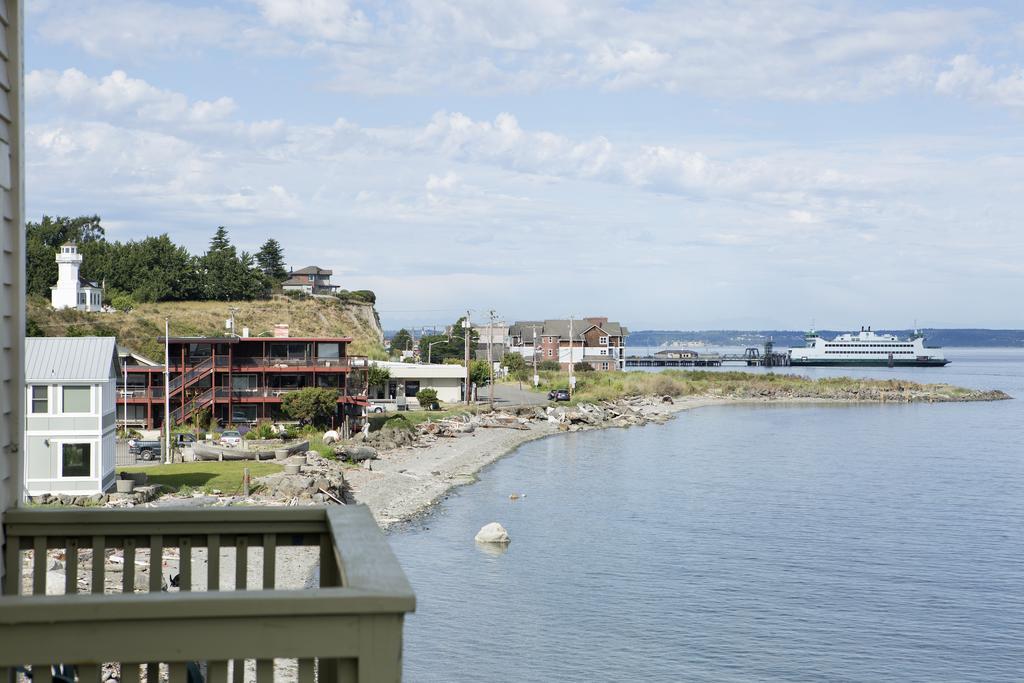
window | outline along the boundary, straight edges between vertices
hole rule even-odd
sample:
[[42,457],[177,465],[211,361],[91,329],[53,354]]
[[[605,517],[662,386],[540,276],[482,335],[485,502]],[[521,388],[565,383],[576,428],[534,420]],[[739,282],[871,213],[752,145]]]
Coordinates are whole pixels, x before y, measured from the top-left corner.
[[86,303],[86,295],[84,292],[80,292],[79,295],[79,305],[85,305]]
[[547,351],[547,355],[548,357],[552,357],[553,355],[553,351],[552,349],[548,349]]
[[32,414],[45,414],[49,412],[48,401],[48,386],[42,385],[32,385],[31,410]]
[[62,413],[91,413],[91,386],[62,386],[63,394]]
[[609,341],[609,340],[608,336],[600,336],[599,339],[599,345],[608,345]]
[[91,473],[91,443],[62,443],[61,477],[88,477]]
[[420,389],[420,381],[405,381],[405,395],[408,397],[415,397]]
[[318,357],[321,359],[338,359],[340,356],[340,347],[338,343],[318,343]]

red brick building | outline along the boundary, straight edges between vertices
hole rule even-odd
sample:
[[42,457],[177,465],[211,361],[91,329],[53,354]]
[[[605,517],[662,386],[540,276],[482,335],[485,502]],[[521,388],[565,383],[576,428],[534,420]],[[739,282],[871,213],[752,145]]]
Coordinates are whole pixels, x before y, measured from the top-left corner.
[[[188,421],[200,410],[209,407],[222,425],[251,424],[261,420],[287,420],[281,409],[281,397],[288,392],[308,387],[328,388],[338,391],[336,426],[355,422],[367,404],[366,358],[347,355],[347,348],[352,338],[270,337],[181,337],[169,339],[170,374],[169,391],[171,417],[175,425]],[[117,420],[132,426],[150,429],[161,428],[164,423],[164,367],[128,353],[126,359],[127,383],[120,379]]]

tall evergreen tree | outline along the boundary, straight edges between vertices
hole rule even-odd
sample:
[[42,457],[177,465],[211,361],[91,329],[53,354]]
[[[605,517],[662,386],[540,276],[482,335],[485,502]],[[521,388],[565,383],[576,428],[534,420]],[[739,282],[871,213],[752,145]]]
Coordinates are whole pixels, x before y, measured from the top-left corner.
[[255,255],[256,261],[264,274],[275,284],[282,282],[288,278],[288,272],[285,266],[285,262],[283,249],[279,242],[272,238],[268,238]]
[[227,229],[223,226],[218,226],[216,231],[210,242],[209,252],[224,252],[229,251],[233,257],[236,251],[229,239]]

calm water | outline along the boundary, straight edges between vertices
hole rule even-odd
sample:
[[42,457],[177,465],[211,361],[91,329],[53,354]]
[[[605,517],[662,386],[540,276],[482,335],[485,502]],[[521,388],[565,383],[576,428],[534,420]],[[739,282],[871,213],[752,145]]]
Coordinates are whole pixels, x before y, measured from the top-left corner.
[[[531,443],[483,472],[479,483],[459,490],[427,519],[389,536],[418,593],[418,612],[406,621],[406,679],[412,681],[754,681],[758,680],[931,681],[1020,681],[1024,672],[1024,400],[990,404],[814,407],[713,407],[685,413],[668,425],[567,435]],[[951,349],[953,364],[944,369],[860,371],[862,375],[900,376],[1000,389],[1024,398],[1024,351]],[[507,527],[514,540],[505,554],[488,554],[471,540],[482,524],[497,520]],[[510,502],[512,492],[527,493],[526,499]]]

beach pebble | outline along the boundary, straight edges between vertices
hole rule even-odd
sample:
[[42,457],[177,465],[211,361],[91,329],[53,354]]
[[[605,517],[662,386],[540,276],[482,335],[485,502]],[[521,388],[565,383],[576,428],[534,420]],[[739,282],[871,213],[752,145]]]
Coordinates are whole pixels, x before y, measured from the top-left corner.
[[510,538],[506,529],[499,523],[493,522],[482,527],[475,537],[475,541],[479,543],[499,543],[504,544],[510,542]]

